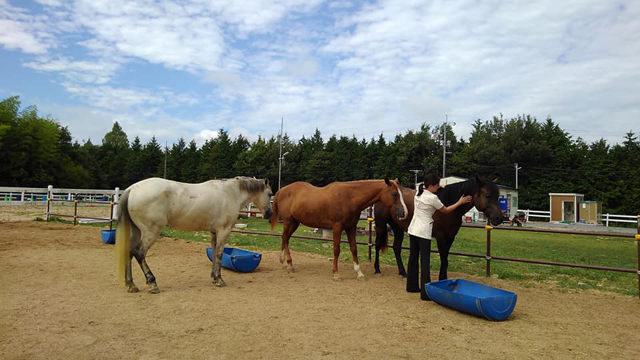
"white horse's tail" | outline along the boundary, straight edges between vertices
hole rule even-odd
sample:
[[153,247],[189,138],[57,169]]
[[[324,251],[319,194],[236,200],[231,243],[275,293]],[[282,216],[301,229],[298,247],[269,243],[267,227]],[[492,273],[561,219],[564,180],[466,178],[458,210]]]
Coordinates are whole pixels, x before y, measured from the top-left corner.
[[128,203],[129,189],[127,189],[119,199],[118,208],[118,216],[116,230],[116,242],[115,244],[116,258],[118,269],[118,277],[119,281],[125,281],[126,269],[131,268],[131,225],[132,223],[128,209]]

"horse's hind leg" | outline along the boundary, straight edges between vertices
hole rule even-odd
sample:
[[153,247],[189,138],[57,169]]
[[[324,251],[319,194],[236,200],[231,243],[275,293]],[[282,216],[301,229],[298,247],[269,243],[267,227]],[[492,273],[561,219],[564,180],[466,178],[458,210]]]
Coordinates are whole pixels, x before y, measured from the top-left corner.
[[386,223],[380,223],[376,222],[376,229],[375,252],[375,256],[374,269],[376,275],[381,275],[379,259],[379,255],[382,248],[382,245],[387,243],[387,227]]
[[[293,271],[292,260],[289,247],[289,242],[292,235],[297,229],[300,223],[294,220],[284,222],[283,228],[282,239],[282,250],[280,258],[280,261],[283,266],[286,267],[288,266],[289,271]],[[285,256],[287,265],[285,265]]]
[[147,285],[150,287],[149,291],[154,294],[159,293],[160,291],[157,285],[155,277],[151,271],[146,261],[146,254],[159,235],[163,227],[165,226],[156,225],[152,226],[148,226],[140,229],[141,236],[139,241],[135,244],[132,243],[132,254],[138,262],[145,276]]
[[396,223],[391,223],[390,225],[393,231],[394,235],[394,242],[393,247],[394,253],[396,260],[399,273],[400,276],[405,277],[407,276],[403,262],[401,253],[402,251],[402,245],[404,237],[404,232]]
[[125,272],[125,284],[127,287],[127,291],[130,293],[136,293],[140,291],[133,281],[132,277],[132,273],[131,260],[133,257],[131,253],[129,255],[130,258],[128,264],[126,265]]
[[156,279],[146,262],[146,252],[139,248],[138,248],[133,251],[134,256],[138,262],[145,276],[147,285],[151,286],[150,287],[150,293],[156,294],[160,292],[156,282]]
[[354,228],[347,229],[346,232],[348,239],[350,248],[353,258],[354,270],[358,275],[358,279],[363,279],[364,275],[361,271],[357,254],[356,238],[356,227],[352,227]]
[[129,261],[125,269],[125,284],[129,293],[136,293],[140,291],[133,281],[132,276],[132,263],[131,261],[133,257],[134,248],[139,245],[141,237],[140,231],[137,227],[133,226],[131,230],[131,247],[129,254]]

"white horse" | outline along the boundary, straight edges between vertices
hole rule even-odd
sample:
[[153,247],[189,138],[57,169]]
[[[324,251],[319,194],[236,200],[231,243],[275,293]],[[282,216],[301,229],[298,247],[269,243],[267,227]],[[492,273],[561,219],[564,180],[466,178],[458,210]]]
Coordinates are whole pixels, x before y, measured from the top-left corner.
[[156,280],[145,260],[147,252],[167,224],[175,229],[190,231],[207,230],[211,232],[211,244],[213,256],[212,278],[215,285],[219,287],[226,285],[221,276],[221,260],[223,249],[240,210],[250,202],[254,203],[264,215],[264,219],[269,219],[272,213],[270,201],[272,192],[267,180],[244,177],[237,177],[232,179],[212,180],[198,184],[191,184],[156,178],[151,178],[135,183],[125,190],[119,201],[116,234],[116,252],[118,260],[118,273],[120,281],[124,280],[129,292],[139,292],[132,279],[131,258],[135,257],[140,265],[152,293],[159,293]]

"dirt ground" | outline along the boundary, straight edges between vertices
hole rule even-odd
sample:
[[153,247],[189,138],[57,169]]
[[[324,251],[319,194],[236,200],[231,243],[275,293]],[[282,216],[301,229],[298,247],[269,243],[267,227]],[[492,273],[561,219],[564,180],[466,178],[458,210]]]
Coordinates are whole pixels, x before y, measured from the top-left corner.
[[29,221],[7,221],[29,219],[31,215],[7,215],[10,211],[0,208],[0,359],[134,358],[143,359],[328,358],[482,358],[601,358],[640,359],[640,302],[637,298],[597,292],[567,292],[543,286],[526,286],[516,282],[451,273],[452,278],[465,278],[518,293],[518,302],[510,318],[503,322],[492,322],[452,310],[432,302],[419,301],[419,294],[405,293],[403,281],[390,266],[383,266],[383,276],[373,276],[372,264],[362,261],[366,279],[360,282],[349,264],[340,264],[343,282],[332,281],[330,258],[301,253],[292,253],[296,272],[288,273],[281,268],[277,252],[264,252],[261,265],[252,273],[242,274],[223,269],[226,288],[215,288],[210,279],[211,264],[205,254],[206,244],[167,238],[161,238],[149,252],[148,262],[157,277],[161,294],[148,294],[140,268],[134,265],[134,279],[142,291],[131,295],[116,279],[113,246],[101,242],[98,228]]

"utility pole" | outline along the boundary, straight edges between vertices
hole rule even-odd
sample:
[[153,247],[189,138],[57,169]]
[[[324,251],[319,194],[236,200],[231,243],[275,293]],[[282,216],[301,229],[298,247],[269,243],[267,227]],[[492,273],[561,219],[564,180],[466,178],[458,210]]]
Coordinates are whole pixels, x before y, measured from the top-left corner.
[[443,144],[443,167],[442,178],[446,178],[446,156],[447,136],[447,127],[448,115],[445,115],[445,122],[443,128],[444,137]]
[[283,116],[281,119],[281,128],[279,138],[279,162],[278,181],[278,190],[280,189],[281,185],[281,172],[283,155],[282,152],[282,145],[283,125]]
[[417,189],[417,174],[422,171],[420,170],[409,170],[414,173],[414,188]]
[[167,141],[165,141],[165,151],[164,168],[164,179],[166,179],[167,165],[167,158],[168,148]]
[[517,191],[518,189],[518,170],[522,169],[522,167],[518,167],[518,163],[515,163],[514,165],[516,173],[515,182],[515,187]]

